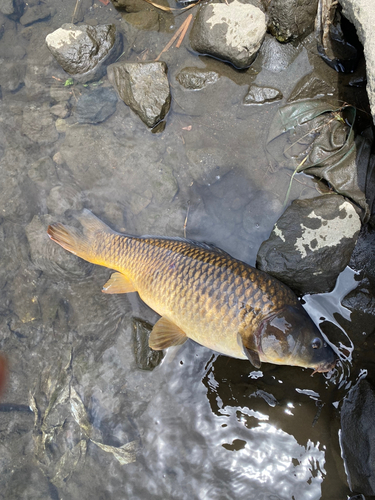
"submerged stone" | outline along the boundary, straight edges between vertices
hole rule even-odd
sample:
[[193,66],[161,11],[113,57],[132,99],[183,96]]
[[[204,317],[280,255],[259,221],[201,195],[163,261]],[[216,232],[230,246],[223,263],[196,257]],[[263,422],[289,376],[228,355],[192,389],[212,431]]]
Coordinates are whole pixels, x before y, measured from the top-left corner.
[[104,121],[116,111],[116,106],[118,99],[116,93],[111,89],[104,87],[100,87],[83,94],[79,98],[75,110],[75,114],[78,122],[96,124]]
[[108,78],[117,91],[120,97],[142,120],[148,127],[152,128],[165,117],[169,110],[171,101],[171,97],[167,75],[167,65],[163,62],[143,62],[135,63],[128,62],[124,63],[117,63],[108,67]]
[[206,70],[198,68],[193,68],[188,67],[181,70],[179,74],[176,76],[176,80],[185,88],[189,90],[200,90],[204,88],[210,84],[216,83],[220,77],[220,76],[217,72],[213,71]]
[[361,226],[360,218],[353,204],[340,195],[330,194],[310,199],[294,201],[286,210],[276,223],[270,236],[260,247],[257,257],[257,267],[281,280],[293,289],[302,293],[321,293],[331,291],[334,287],[337,277],[349,263]]
[[77,81],[84,83],[98,79],[104,75],[106,66],[114,61],[120,55],[122,48],[122,38],[120,33],[116,29],[115,24],[92,26],[86,25],[76,26],[72,24],[64,24],[63,26],[46,37],[46,42],[49,49],[63,69]]
[[283,97],[282,93],[278,90],[273,88],[267,87],[262,87],[255,85],[251,85],[247,94],[244,98],[243,102],[245,105],[256,104],[261,104],[274,102],[282,99]]
[[28,7],[20,19],[20,23],[25,26],[28,26],[36,22],[46,20],[55,14],[56,10],[54,7],[50,7],[44,4],[40,4],[30,7]]
[[190,40],[193,49],[200,53],[209,55],[229,62],[238,68],[246,68],[253,62],[266,34],[265,14],[258,8],[250,4],[244,4],[234,0],[231,4],[212,3],[202,6],[199,11],[190,34]]
[[310,73],[298,81],[291,94],[287,102],[292,102],[297,100],[301,100],[321,97],[326,96],[330,96],[334,94],[335,90],[331,85],[317,76],[313,73]]

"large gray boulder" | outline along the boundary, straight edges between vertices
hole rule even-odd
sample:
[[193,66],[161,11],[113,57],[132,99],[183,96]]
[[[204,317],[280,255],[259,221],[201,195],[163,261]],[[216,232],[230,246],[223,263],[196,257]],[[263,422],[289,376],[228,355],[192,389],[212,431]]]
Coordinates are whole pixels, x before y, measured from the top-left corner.
[[281,42],[287,42],[293,40],[302,38],[312,32],[314,28],[315,19],[317,11],[318,0],[271,0],[268,5],[267,11],[268,15],[268,30]]
[[375,12],[373,0],[339,0],[343,8],[343,13],[355,26],[359,39],[364,47],[364,53],[366,61],[367,81],[367,91],[370,103],[371,110],[374,122],[375,124],[375,39],[373,34],[375,23]]
[[265,14],[258,7],[235,0],[231,3],[210,3],[201,7],[195,20],[190,35],[191,47],[199,53],[210,55],[222,60],[228,61],[238,68],[246,68],[253,62],[265,36],[266,30]]
[[349,392],[347,396],[344,400],[341,412],[341,429],[340,442],[349,484],[351,490],[371,496],[375,495],[375,429],[374,425],[375,403],[375,394],[374,389],[367,380],[360,380]]
[[125,63],[117,63],[109,66],[107,72],[109,80],[118,92],[119,96],[142,120],[148,127],[152,128],[165,117],[169,110],[171,101],[171,97],[167,73],[167,65],[163,62],[143,62],[135,63],[127,62]]
[[319,293],[331,291],[334,287],[337,277],[348,264],[358,236],[361,226],[360,218],[353,204],[340,195],[328,194],[311,199],[297,200],[292,203],[276,223],[270,236],[260,247],[257,257],[257,267],[281,280],[293,289],[302,293]]
[[84,25],[76,26],[72,24],[64,24],[62,27],[46,36],[46,43],[49,49],[58,62],[66,72],[79,82],[84,83],[100,79],[105,73],[107,65],[115,61],[122,51],[122,36],[116,29],[115,24],[94,26]]

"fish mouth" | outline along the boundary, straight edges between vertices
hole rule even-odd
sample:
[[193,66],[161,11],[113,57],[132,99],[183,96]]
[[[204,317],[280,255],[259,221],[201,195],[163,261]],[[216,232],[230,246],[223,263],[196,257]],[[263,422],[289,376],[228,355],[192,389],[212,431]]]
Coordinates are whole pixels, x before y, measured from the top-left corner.
[[311,376],[315,374],[316,373],[323,373],[331,371],[336,365],[338,360],[337,356],[333,361],[329,362],[325,362],[318,365],[314,370]]

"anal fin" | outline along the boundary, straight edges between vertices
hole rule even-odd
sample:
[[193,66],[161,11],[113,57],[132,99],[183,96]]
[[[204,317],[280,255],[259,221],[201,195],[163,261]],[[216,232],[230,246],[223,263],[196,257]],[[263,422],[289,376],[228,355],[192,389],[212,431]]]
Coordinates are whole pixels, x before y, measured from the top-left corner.
[[162,317],[157,321],[152,330],[150,335],[149,342],[149,347],[154,350],[162,350],[172,346],[182,345],[188,338],[184,332],[177,326],[166,318]]
[[109,280],[104,284],[102,291],[104,293],[111,294],[115,294],[135,292],[136,290],[134,286],[130,280],[126,276],[118,272],[114,272],[111,276]]

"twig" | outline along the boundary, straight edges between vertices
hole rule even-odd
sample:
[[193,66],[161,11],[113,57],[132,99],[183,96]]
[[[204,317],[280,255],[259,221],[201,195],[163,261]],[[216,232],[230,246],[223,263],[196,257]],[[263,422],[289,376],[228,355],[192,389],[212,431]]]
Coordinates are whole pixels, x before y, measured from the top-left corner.
[[156,63],[159,59],[160,59],[161,55],[169,49],[173,44],[179,35],[183,33],[185,29],[185,26],[188,26],[191,20],[192,16],[191,13],[188,17],[177,30],[170,40],[155,60]]
[[176,44],[176,48],[179,48],[185,36],[191,22],[193,16],[190,14],[182,25],[184,27],[182,31],[179,39]]
[[199,0],[196,2],[185,7],[179,9],[168,7],[163,6],[159,4],[155,3],[151,0],[144,0],[148,3],[157,8],[166,12],[170,12],[177,11],[183,12],[184,11],[192,8],[200,3],[200,0]]
[[186,238],[186,231],[188,218],[189,214],[190,204],[190,200],[188,200],[187,205],[187,210],[185,219],[183,228],[184,234],[184,238]]
[[78,5],[80,1],[81,0],[77,0],[75,6],[75,7],[72,18],[72,24],[74,24],[74,20],[78,6]]

